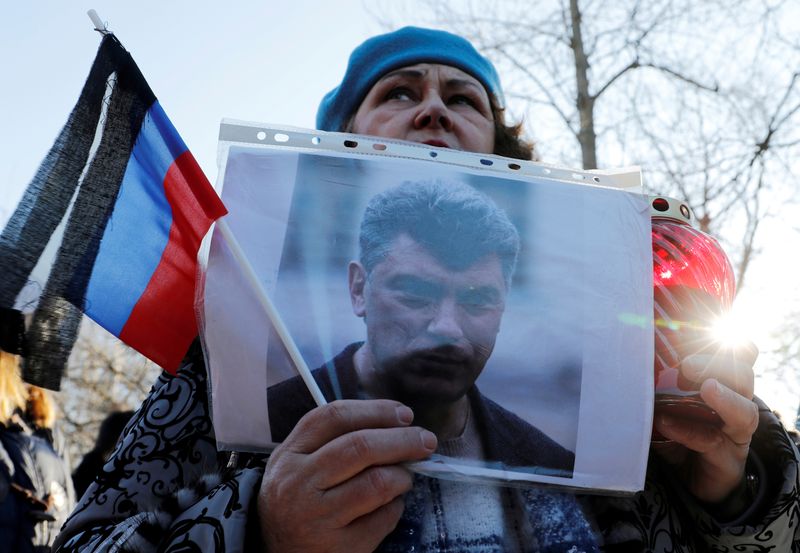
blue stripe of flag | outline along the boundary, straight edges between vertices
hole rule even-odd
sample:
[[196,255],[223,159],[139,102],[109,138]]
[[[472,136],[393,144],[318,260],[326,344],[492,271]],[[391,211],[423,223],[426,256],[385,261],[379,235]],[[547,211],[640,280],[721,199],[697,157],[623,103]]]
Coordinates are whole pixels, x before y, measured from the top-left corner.
[[116,203],[102,240],[87,289],[85,312],[114,335],[119,336],[135,305],[147,286],[167,244],[172,223],[172,210],[164,193],[164,181],[167,171],[177,157],[188,149],[169,121],[157,100],[147,112],[127,166]]

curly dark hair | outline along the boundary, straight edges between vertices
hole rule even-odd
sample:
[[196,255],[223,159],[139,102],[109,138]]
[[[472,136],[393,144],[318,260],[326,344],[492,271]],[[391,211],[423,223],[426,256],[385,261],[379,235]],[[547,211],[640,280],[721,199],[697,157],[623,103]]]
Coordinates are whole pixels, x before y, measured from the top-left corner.
[[523,126],[522,122],[510,125],[505,125],[505,110],[499,106],[494,97],[490,97],[492,112],[494,118],[495,136],[494,153],[503,156],[523,160],[539,161],[539,157],[535,148],[535,144],[522,138],[522,132]]

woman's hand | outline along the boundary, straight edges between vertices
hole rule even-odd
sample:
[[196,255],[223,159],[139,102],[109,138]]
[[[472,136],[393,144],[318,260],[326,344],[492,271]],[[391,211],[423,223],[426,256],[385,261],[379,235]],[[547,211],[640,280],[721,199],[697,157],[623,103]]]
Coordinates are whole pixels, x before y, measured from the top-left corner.
[[715,410],[722,420],[722,425],[718,426],[664,415],[656,415],[655,429],[674,443],[653,444],[653,449],[676,468],[687,489],[699,500],[711,504],[723,501],[742,483],[751,440],[758,424],[758,409],[753,401],[754,375],[752,368],[758,353],[756,345],[749,344],[733,347],[722,347],[712,354],[700,353],[688,356],[681,365],[681,372],[684,377],[701,384],[700,395],[707,405]]
[[352,553],[373,551],[396,525],[404,509],[403,495],[412,487],[412,476],[402,463],[424,459],[434,451],[437,444],[435,435],[425,429],[410,426],[413,416],[412,410],[398,402],[389,400],[342,400],[315,409],[305,415],[287,438],[272,454],[266,468],[258,498],[258,508],[262,537],[269,553],[327,551]]

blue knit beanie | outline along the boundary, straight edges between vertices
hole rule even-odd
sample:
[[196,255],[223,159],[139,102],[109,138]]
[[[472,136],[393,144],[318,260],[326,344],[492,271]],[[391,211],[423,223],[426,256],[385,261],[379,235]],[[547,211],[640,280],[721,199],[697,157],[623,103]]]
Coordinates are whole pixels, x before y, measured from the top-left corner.
[[397,68],[420,63],[438,63],[456,67],[476,78],[502,105],[504,99],[498,75],[491,62],[479,54],[469,41],[459,36],[444,31],[408,26],[393,32],[373,37],[365,41],[352,52],[342,83],[325,95],[318,109],[316,123],[317,129],[327,131],[340,131],[350,116],[355,112],[374,84],[387,73]]

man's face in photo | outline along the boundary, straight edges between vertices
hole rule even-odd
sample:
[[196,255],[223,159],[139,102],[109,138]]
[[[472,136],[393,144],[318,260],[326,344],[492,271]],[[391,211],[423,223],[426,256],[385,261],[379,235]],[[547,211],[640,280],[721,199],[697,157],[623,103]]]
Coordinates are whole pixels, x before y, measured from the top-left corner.
[[506,287],[500,260],[496,254],[488,254],[463,270],[449,268],[421,245],[405,233],[392,240],[385,259],[376,264],[368,278],[360,264],[352,263],[350,269],[351,296],[355,314],[365,319],[370,357],[375,371],[393,398],[413,404],[428,402],[453,402],[462,397],[472,386],[492,353],[505,305]]

